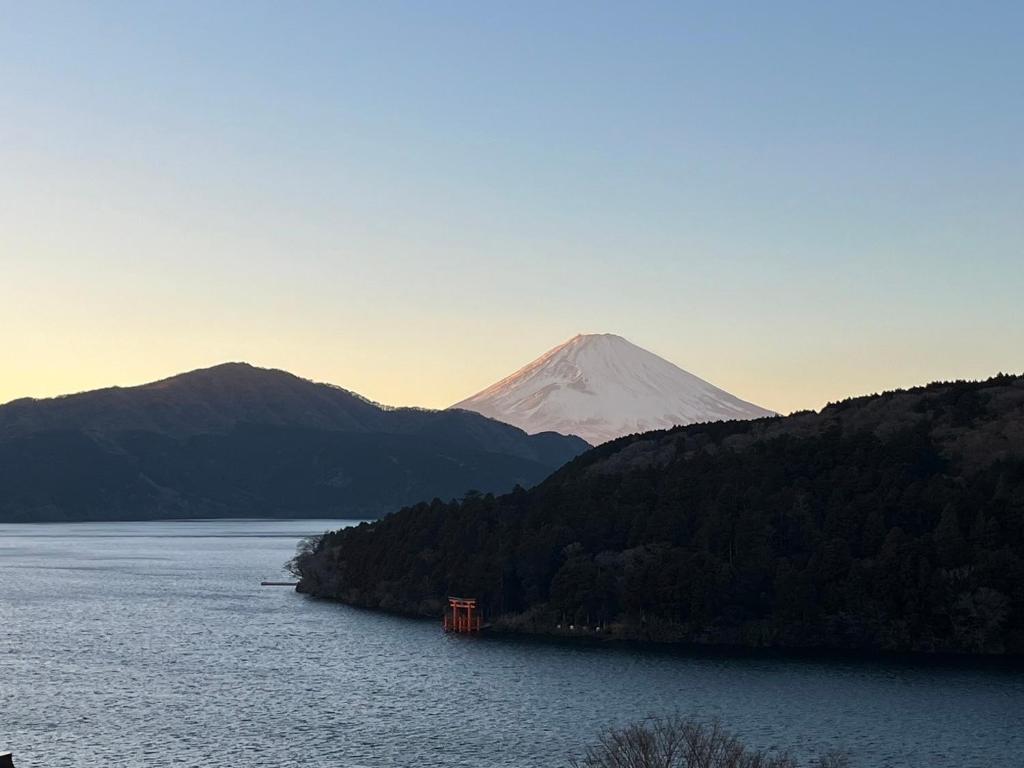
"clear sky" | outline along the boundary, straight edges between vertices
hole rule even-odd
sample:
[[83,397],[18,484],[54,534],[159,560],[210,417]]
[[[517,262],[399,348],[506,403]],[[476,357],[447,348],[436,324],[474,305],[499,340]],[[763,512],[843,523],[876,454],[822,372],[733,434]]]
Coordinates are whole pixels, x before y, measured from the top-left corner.
[[578,332],[617,332],[741,397],[784,412],[852,395],[943,378],[976,378],[1024,367],[1024,2],[507,3],[51,2],[0,0],[0,401],[145,381],[227,360],[243,360],[338,384],[385,403],[445,406],[481,388]]

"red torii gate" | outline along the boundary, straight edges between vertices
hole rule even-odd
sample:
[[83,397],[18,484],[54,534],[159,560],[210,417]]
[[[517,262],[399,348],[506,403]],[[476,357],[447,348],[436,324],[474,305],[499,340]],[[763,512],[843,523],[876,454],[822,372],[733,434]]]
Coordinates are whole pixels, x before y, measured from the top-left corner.
[[473,598],[451,597],[443,618],[443,628],[445,632],[468,633],[481,631],[481,619],[477,609],[477,600]]

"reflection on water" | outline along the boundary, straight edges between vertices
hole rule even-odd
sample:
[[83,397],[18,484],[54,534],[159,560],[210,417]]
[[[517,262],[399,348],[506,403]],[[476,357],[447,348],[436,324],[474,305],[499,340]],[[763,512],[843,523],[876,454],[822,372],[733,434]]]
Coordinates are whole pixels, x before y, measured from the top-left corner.
[[230,767],[249,766],[560,766],[602,726],[652,714],[679,712],[719,718],[753,745],[808,755],[839,747],[850,753],[856,766],[936,766],[992,768],[1024,765],[1024,674],[1008,670],[855,662],[693,656],[443,636],[437,624],[390,617],[305,598],[286,588],[260,588],[261,579],[277,579],[299,536],[338,526],[327,521],[212,521],[0,526],[0,750],[12,749],[19,768],[93,765]]

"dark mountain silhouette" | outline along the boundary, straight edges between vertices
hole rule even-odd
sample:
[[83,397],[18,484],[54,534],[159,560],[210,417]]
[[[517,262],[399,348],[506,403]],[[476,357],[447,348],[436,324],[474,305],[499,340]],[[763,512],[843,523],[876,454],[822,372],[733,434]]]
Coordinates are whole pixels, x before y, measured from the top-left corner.
[[112,388],[44,400],[22,399],[0,406],[0,520],[79,520],[225,516],[298,516],[377,515],[424,497],[461,495],[468,489],[505,491],[517,484],[533,484],[588,447],[584,441],[551,433],[529,436],[517,428],[468,412],[382,407],[342,388],[310,382],[285,372],[233,362],[136,387]]
[[702,424],[622,438],[584,453],[530,491],[419,504],[370,524],[329,533],[293,562],[301,574],[300,591],[374,608],[438,617],[446,594],[476,596],[497,627],[527,632],[752,646],[1024,655],[1024,377],[1000,376],[987,381],[947,383],[855,399],[787,417]]

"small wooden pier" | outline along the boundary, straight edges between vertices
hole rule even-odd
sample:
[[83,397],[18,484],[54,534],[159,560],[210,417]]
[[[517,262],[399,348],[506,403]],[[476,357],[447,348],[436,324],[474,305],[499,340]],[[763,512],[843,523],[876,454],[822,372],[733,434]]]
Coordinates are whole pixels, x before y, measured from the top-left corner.
[[278,586],[293,587],[297,586],[298,582],[267,581],[261,581],[260,586]]
[[481,631],[481,618],[478,611],[477,600],[473,598],[453,597],[449,596],[449,603],[443,618],[443,628],[445,632],[464,633],[475,633]]

